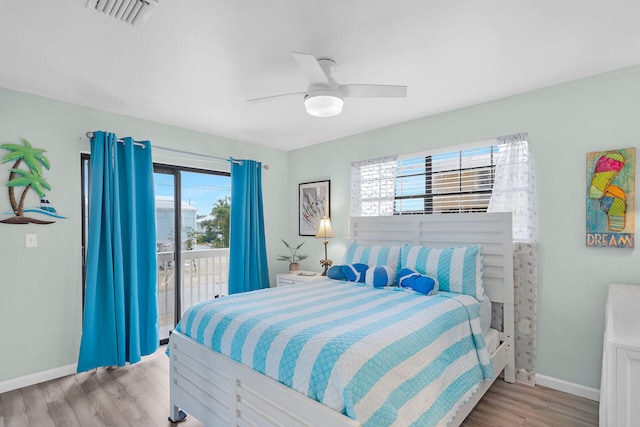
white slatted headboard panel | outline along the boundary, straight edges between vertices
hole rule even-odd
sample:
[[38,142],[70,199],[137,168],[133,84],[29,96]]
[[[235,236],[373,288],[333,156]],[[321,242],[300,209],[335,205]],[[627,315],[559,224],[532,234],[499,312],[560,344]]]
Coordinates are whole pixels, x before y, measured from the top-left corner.
[[492,302],[513,304],[513,250],[511,213],[475,213],[468,214],[411,215],[378,217],[352,217],[350,221],[350,240],[368,245],[399,245],[408,244],[435,247],[450,247],[477,244],[482,245],[483,261],[483,278],[486,292]]

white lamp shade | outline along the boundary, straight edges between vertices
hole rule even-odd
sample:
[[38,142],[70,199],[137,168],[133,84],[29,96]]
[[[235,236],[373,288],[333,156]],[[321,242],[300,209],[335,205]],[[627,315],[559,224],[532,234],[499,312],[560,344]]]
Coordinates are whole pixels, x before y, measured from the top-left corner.
[[342,110],[344,102],[340,97],[329,95],[317,95],[313,96],[307,96],[304,102],[307,113],[313,116],[320,117],[331,117],[340,114]]
[[320,221],[320,222],[317,233],[315,237],[318,238],[324,238],[322,239],[330,238],[334,237],[330,218],[326,217],[322,217]]

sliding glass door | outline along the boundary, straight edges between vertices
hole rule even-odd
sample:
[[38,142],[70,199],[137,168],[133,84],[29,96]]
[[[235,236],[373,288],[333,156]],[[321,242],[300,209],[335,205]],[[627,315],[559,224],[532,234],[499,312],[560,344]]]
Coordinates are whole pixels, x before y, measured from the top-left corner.
[[199,302],[222,296],[227,294],[229,218],[230,178],[227,173],[205,171],[165,165],[154,165],[154,176],[156,203],[158,278],[158,294],[160,333],[161,339],[168,339],[170,332],[179,320],[184,310]]

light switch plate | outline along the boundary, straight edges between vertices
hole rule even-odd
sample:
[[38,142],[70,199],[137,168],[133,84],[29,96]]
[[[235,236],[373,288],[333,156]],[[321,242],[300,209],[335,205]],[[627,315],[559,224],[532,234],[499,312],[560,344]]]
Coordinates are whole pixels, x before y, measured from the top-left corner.
[[26,234],[26,241],[25,239],[26,247],[29,248],[34,248],[38,246],[37,239],[37,234]]

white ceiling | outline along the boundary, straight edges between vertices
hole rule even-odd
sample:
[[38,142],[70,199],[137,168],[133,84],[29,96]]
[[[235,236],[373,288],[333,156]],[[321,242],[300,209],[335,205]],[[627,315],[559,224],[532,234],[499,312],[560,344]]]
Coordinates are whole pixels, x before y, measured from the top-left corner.
[[[321,0],[161,0],[144,27],[132,27],[85,8],[86,0],[0,0],[0,86],[7,88],[282,149],[289,150],[531,90],[640,63],[640,1],[636,0]],[[340,83],[396,84],[409,86],[407,99],[346,99],[342,115],[330,118],[317,118],[306,115],[302,100],[286,99],[251,105],[245,99],[306,90],[307,83],[292,56],[293,50],[336,60],[335,79]]]

